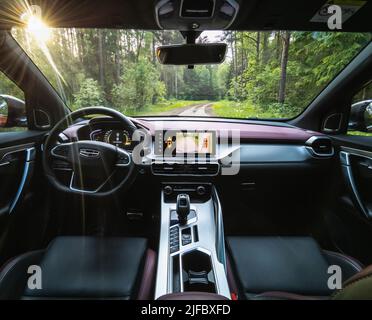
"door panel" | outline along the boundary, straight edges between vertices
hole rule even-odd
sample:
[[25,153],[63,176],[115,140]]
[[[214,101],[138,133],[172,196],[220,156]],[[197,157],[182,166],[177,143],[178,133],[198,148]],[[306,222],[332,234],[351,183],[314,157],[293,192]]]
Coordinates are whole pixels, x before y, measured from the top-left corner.
[[14,211],[21,200],[23,195],[26,190],[31,179],[34,165],[35,147],[35,143],[29,143],[31,144],[17,145],[5,148],[0,148],[0,175],[1,179],[0,186],[0,194],[2,195],[0,201],[0,215],[10,214]]
[[43,209],[44,201],[48,196],[45,189],[43,176],[40,161],[41,146],[46,132],[25,130],[27,131],[19,132],[0,133],[0,248],[0,266],[6,260],[19,254],[39,247],[44,234],[46,209]]
[[359,138],[351,136],[343,136],[339,138],[334,137],[334,143],[338,149],[339,161],[340,166],[334,182],[335,189],[329,190],[329,195],[331,201],[325,217],[325,221],[329,237],[334,247],[347,254],[356,257],[365,264],[372,264],[372,253],[370,249],[370,243],[372,243],[372,139],[364,137]]
[[372,219],[372,153],[364,150],[345,147],[341,147],[340,158],[343,175],[353,201],[356,207],[365,218]]
[[[35,180],[34,175],[34,170],[37,163],[36,157],[46,132],[25,130],[21,132],[8,132],[0,133],[0,222],[0,239],[9,224],[11,219],[23,204],[26,198],[33,200],[27,195],[32,192],[30,183]],[[40,171],[37,175],[40,176]]]

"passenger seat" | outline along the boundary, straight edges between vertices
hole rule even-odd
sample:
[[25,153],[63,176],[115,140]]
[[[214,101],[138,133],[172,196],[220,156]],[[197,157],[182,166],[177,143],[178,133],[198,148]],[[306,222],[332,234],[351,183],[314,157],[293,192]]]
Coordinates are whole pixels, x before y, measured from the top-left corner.
[[328,288],[328,279],[332,274],[327,273],[330,265],[340,265],[342,272],[342,281],[350,279],[363,269],[361,263],[354,259],[345,255],[321,249],[313,238],[309,237],[229,237],[227,240],[230,259],[229,263],[233,276],[230,275],[230,288],[236,288],[239,299],[328,299],[335,291]]

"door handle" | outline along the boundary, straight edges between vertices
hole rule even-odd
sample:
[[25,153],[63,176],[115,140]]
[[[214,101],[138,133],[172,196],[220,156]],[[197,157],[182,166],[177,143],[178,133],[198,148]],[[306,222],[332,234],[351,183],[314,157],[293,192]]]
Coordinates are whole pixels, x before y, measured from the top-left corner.
[[0,163],[0,167],[3,167],[8,165],[11,163],[8,161],[4,162],[2,162]]

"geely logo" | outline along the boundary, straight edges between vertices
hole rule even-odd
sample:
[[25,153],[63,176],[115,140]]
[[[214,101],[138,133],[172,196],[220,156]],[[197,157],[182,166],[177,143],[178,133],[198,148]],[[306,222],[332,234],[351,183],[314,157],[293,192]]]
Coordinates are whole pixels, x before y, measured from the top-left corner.
[[86,157],[98,157],[100,154],[100,152],[96,150],[92,149],[80,149],[80,155]]

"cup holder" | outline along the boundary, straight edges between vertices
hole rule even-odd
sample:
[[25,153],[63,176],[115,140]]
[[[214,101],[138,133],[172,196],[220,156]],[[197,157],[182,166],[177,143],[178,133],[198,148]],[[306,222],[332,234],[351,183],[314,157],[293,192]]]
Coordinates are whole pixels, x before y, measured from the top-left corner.
[[182,276],[183,286],[184,292],[196,291],[201,292],[205,292],[216,293],[215,278],[210,255],[198,250],[193,251],[189,252],[182,255]]

